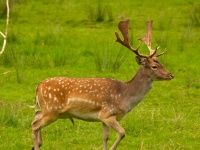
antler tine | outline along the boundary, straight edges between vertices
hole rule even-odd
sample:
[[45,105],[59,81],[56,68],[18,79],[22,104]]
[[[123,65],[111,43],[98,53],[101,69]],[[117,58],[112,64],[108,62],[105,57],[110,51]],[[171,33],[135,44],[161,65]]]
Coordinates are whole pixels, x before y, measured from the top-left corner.
[[147,30],[145,36],[142,38],[140,38],[138,39],[144,42],[148,48],[150,52],[150,56],[148,57],[153,57],[154,55],[157,57],[158,57],[164,54],[166,50],[166,49],[160,54],[155,55],[156,53],[159,48],[159,46],[156,47],[154,51],[151,47],[152,33],[152,25],[153,21],[151,20],[147,22]]
[[162,55],[166,52],[166,47],[163,52],[159,54],[156,55],[156,57],[158,57]]
[[132,47],[131,47],[129,39],[129,22],[130,20],[128,19],[124,21],[120,21],[118,25],[118,27],[121,32],[123,36],[124,40],[122,40],[117,32],[115,32],[115,34],[117,38],[116,42],[119,42],[120,43],[129,49],[137,55],[141,57],[147,58],[148,56],[141,54],[139,54],[138,50],[140,46],[139,46],[135,49]]
[[148,48],[150,52],[150,56],[156,55],[155,54],[159,47],[156,47],[156,49],[154,51],[151,47],[152,33],[152,26],[153,20],[151,20],[147,22],[147,26],[146,33],[143,38],[139,38],[139,40],[143,41],[146,45]]

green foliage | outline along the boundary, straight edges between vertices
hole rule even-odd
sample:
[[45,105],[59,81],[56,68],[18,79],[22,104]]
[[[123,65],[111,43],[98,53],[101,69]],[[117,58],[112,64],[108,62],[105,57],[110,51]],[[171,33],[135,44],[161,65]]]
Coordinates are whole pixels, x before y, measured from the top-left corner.
[[88,17],[89,21],[93,21],[100,22],[106,21],[106,18],[108,18],[108,21],[112,21],[114,20],[113,16],[113,12],[112,11],[111,6],[107,5],[107,6],[103,4],[100,2],[99,1],[97,6],[88,5],[87,11],[88,15]]
[[200,25],[200,4],[194,4],[194,5],[191,11],[190,15],[191,23],[196,26],[199,27]]
[[103,47],[104,47],[103,49],[99,49],[99,47],[95,47],[94,61],[96,66],[96,69],[101,72],[107,70],[113,72],[117,71],[122,65],[126,60],[128,55],[127,51],[125,51],[122,49],[118,49],[115,47],[111,46],[111,45],[106,43]]
[[[199,140],[200,138],[200,94],[199,90],[200,86],[199,50],[200,48],[199,7],[200,3],[197,1],[186,0],[166,1],[159,2],[155,0],[151,1],[148,0],[138,1],[127,0],[122,2],[118,0],[113,2],[104,0],[91,0],[87,1],[79,0],[44,0],[40,1],[36,0],[29,1],[25,0],[13,0],[11,7],[9,30],[6,49],[4,54],[0,56],[0,149],[18,150],[19,149],[31,149],[32,145],[31,132],[30,125],[33,119],[34,110],[28,107],[34,104],[35,94],[35,88],[39,82],[47,78],[57,76],[80,77],[107,77],[125,81],[130,80],[139,69],[134,59],[134,54],[119,44],[115,42],[116,38],[114,32],[118,30],[117,25],[120,19],[131,18],[130,26],[131,30],[131,44],[134,48],[140,45],[140,53],[147,53],[147,48],[137,38],[142,37],[146,29],[146,20],[151,19],[154,21],[153,26],[153,32],[152,47],[160,46],[158,53],[162,52],[166,48],[166,54],[158,58],[166,68],[175,75],[175,79],[169,82],[155,82],[153,89],[149,92],[144,101],[131,112],[121,123],[126,131],[126,136],[119,146],[118,150],[137,149],[143,150],[154,149],[169,149],[198,150],[200,146]],[[70,120],[59,120],[43,129],[43,138],[44,142],[41,149],[57,149],[61,150],[66,149],[102,149],[102,128],[100,123],[93,123],[75,120],[75,127],[72,127]],[[5,2],[0,0],[0,31],[5,31]],[[108,142],[109,147],[113,144],[117,136],[115,132],[111,130],[110,138]],[[3,38],[0,36],[0,45],[2,45]]]

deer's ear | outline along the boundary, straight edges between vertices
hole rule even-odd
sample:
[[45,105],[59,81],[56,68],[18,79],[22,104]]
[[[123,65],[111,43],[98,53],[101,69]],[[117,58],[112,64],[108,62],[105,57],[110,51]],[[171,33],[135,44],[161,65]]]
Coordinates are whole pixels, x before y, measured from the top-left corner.
[[136,61],[138,64],[139,65],[145,65],[145,63],[146,59],[142,57],[138,56],[135,56]]

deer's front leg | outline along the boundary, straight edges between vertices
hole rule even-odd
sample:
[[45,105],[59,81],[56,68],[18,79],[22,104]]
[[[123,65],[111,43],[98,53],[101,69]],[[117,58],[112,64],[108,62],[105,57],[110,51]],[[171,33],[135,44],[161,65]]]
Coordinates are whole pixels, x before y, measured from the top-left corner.
[[104,119],[101,120],[105,123],[106,126],[110,127],[116,131],[119,135],[117,139],[113,145],[110,149],[111,150],[116,150],[117,147],[120,142],[125,136],[125,131],[121,126],[116,119],[116,117],[114,116]]
[[109,135],[109,131],[110,127],[108,127],[105,123],[101,124],[103,125],[103,150],[107,150],[107,143]]

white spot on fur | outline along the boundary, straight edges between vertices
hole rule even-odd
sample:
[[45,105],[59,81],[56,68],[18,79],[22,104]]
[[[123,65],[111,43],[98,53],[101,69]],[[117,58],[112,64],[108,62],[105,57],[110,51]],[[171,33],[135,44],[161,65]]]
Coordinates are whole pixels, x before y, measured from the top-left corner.
[[56,96],[55,98],[54,96],[54,101],[58,101]]
[[50,92],[49,95],[50,100],[52,97]]

